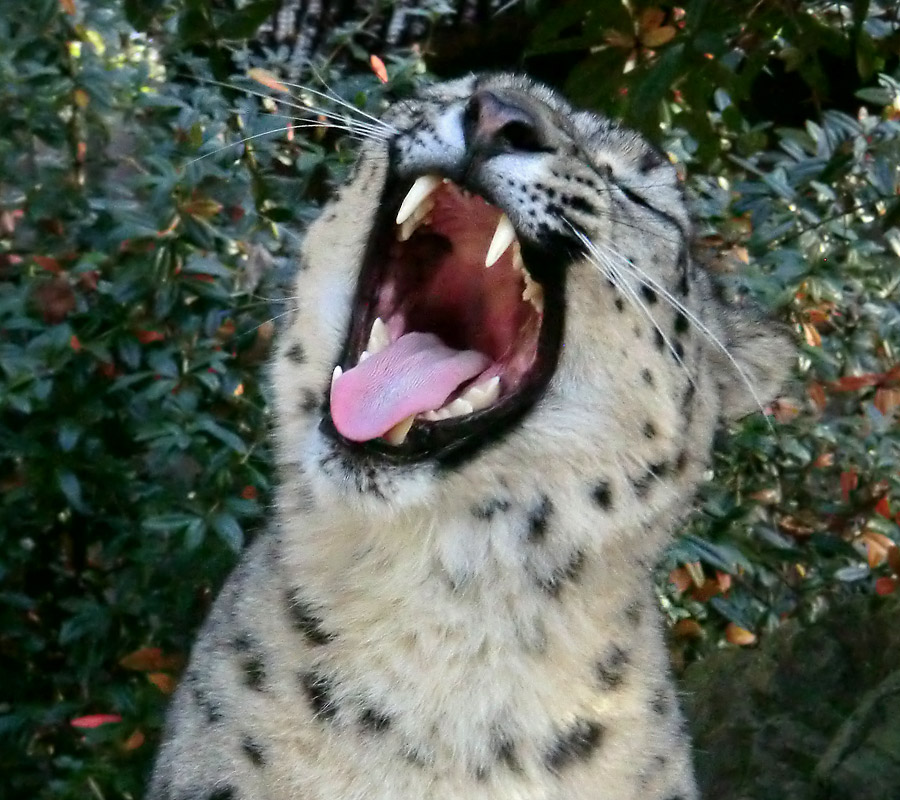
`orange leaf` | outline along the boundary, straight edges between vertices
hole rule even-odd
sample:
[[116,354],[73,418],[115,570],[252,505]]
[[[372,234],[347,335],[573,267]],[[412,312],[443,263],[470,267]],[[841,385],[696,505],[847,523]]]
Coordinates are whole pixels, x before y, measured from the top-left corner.
[[376,55],[372,54],[370,57],[370,65],[372,70],[382,83],[388,83],[389,78],[386,67],[382,59]]
[[166,673],[158,672],[154,672],[147,675],[148,680],[156,686],[162,693],[167,695],[172,693],[177,685],[175,678]]
[[887,559],[889,566],[894,574],[900,576],[900,548],[894,546],[888,550]]
[[638,21],[638,27],[641,32],[648,31],[660,27],[665,19],[665,13],[662,9],[657,7],[644,10],[641,14]]
[[54,274],[58,274],[62,272],[62,268],[58,260],[54,258],[45,256],[37,255],[33,257],[34,262],[45,271],[50,272]]
[[640,38],[642,44],[648,48],[656,48],[671,41],[676,35],[676,28],[672,26],[662,26],[641,33]]
[[70,338],[69,344],[71,349],[76,352],[79,352],[82,348],[80,341],[77,336],[78,335],[73,334]]
[[145,742],[145,736],[143,732],[139,730],[135,730],[122,744],[122,749],[126,751],[132,751],[141,747]]
[[73,94],[75,104],[80,108],[83,109],[87,107],[90,101],[90,97],[84,89],[76,88]]
[[60,6],[64,12],[71,16],[75,16],[76,10],[74,0],[60,0]]
[[720,571],[716,571],[716,579],[722,592],[725,593],[730,590],[732,583],[732,575]]
[[124,656],[117,662],[124,668],[137,671],[157,671],[166,668],[166,660],[160,648],[156,647],[143,647]]
[[876,391],[873,403],[882,415],[886,415],[894,408],[900,404],[900,389],[892,388],[879,387]]
[[860,540],[865,543],[867,554],[867,561],[870,568],[875,568],[884,562],[890,549],[895,546],[892,540],[882,534],[872,531],[866,531],[860,536]]
[[887,496],[883,496],[877,503],[874,510],[878,514],[887,519],[891,519],[891,513]]
[[811,324],[805,322],[801,324],[805,339],[808,345],[815,347],[821,346],[822,342],[821,337],[817,329]]
[[148,344],[157,341],[161,341],[165,339],[165,335],[158,331],[139,329],[135,334],[138,340],[143,344]]
[[875,592],[880,596],[886,596],[891,594],[898,588],[898,582],[897,578],[891,577],[879,577],[875,583]]
[[862,388],[876,385],[882,380],[883,375],[876,373],[869,373],[855,376],[844,376],[831,384],[832,388],[838,391],[855,391]]
[[850,502],[849,501],[850,492],[856,489],[858,485],[858,474],[854,471],[843,471],[840,476],[840,484],[842,499],[844,503]]
[[725,632],[725,636],[727,641],[733,644],[741,646],[746,646],[754,644],[758,639],[755,634],[731,622],[727,625]]
[[707,602],[713,597],[721,592],[720,584],[715,580],[707,580],[705,583],[693,590],[691,594],[692,599],[702,603]]
[[834,462],[834,452],[824,452],[817,457],[813,463],[813,467],[818,468],[823,468],[833,466]]
[[820,383],[812,382],[807,389],[808,395],[818,411],[822,413],[827,403],[826,394],[824,388]]
[[689,573],[683,568],[676,568],[669,573],[668,580],[678,592],[685,592],[692,584],[692,583]]
[[703,633],[701,625],[696,620],[690,619],[680,619],[675,625],[673,630],[675,635],[680,638],[691,639],[701,638]]
[[291,94],[289,88],[279,81],[275,75],[267,70],[260,68],[252,68],[247,72],[250,78],[272,90],[287,94]]
[[70,720],[70,725],[75,728],[88,729],[96,728],[106,724],[117,723],[122,722],[122,717],[117,714],[92,714]]

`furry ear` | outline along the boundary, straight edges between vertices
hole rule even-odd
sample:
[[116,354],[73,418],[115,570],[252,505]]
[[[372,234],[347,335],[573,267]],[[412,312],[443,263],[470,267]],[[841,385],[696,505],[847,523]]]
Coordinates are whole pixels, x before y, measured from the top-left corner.
[[[742,310],[726,309],[724,320],[729,352],[746,377],[746,381],[737,371],[734,364],[720,351],[713,357],[720,366],[719,388],[723,415],[728,419],[738,419],[759,409],[759,404],[766,404],[775,398],[787,379],[796,357],[795,349],[788,328],[777,322],[753,316]],[[753,386],[753,393],[747,385],[747,381]]]

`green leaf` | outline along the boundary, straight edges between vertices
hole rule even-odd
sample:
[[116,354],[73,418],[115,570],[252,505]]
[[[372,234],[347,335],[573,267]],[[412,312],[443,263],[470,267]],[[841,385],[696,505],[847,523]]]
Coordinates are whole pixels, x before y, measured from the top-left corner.
[[242,528],[236,519],[230,513],[222,512],[213,516],[211,522],[212,527],[221,539],[235,552],[239,552],[243,546],[243,542],[244,538]]
[[75,474],[68,470],[61,470],[57,474],[58,485],[66,498],[74,509],[80,512],[87,512],[87,508],[82,497],[81,483]]
[[197,428],[204,431],[243,456],[247,451],[246,443],[238,436],[217,423],[208,417],[198,421]]

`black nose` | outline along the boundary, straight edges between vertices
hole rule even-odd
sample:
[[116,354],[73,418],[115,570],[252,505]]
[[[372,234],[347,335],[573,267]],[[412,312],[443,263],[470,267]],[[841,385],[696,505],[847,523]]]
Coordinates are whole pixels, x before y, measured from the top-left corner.
[[464,130],[468,146],[478,146],[492,149],[533,151],[542,149],[538,120],[531,112],[511,100],[501,97],[489,90],[480,90],[473,95],[466,106],[464,117]]

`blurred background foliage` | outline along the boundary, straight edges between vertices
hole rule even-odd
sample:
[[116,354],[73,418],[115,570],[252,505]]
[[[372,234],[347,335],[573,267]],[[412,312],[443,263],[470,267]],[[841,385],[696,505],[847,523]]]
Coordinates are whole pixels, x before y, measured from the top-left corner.
[[884,612],[900,582],[900,455],[897,420],[900,403],[900,13],[895,2],[789,0],[648,2],[611,0],[515,3],[373,1],[325,5],[329,13],[303,17],[298,0],[5,0],[0,15],[0,688],[0,795],[13,798],[137,798],[157,738],[165,707],[200,621],[246,538],[263,529],[272,478],[264,363],[284,309],[303,227],[353,162],[354,132],[327,127],[325,121],[353,128],[342,105],[299,87],[289,96],[246,76],[259,66],[376,115],[390,99],[406,95],[427,71],[444,78],[472,69],[520,67],[561,88],[578,103],[624,118],[668,152],[688,183],[698,216],[698,251],[737,302],[759,304],[794,327],[800,351],[796,381],[771,408],[726,430],[696,513],[669,552],[657,583],[679,668],[716,649],[752,646],[783,624],[810,631],[843,598],[853,596],[858,615]]

